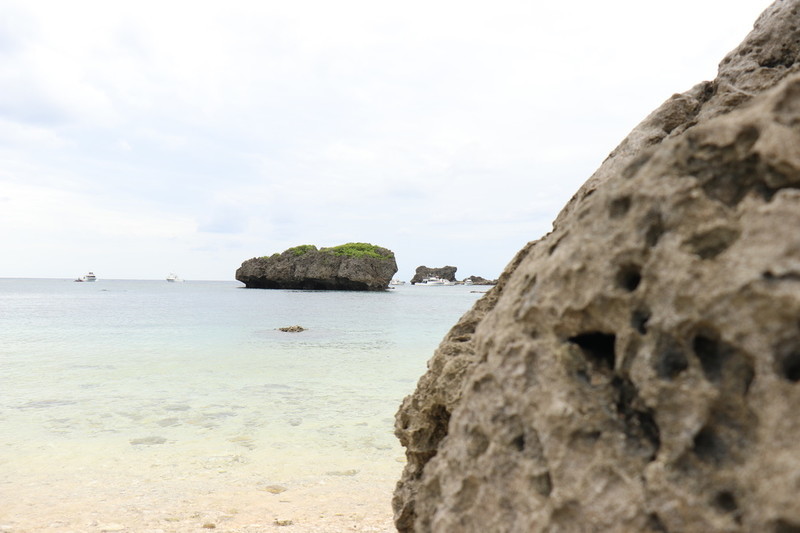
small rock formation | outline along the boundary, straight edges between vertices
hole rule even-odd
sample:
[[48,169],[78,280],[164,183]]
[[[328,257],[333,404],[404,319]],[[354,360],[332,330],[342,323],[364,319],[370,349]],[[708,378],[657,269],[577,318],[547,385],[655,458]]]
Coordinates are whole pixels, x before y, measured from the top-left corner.
[[474,285],[496,285],[498,281],[496,280],[489,280],[482,277],[473,275],[465,278],[464,282],[469,282]]
[[277,328],[281,331],[284,332],[302,332],[306,330],[307,329],[303,327],[298,325],[295,325],[291,326]]
[[244,262],[236,272],[236,279],[244,283],[247,288],[317,290],[346,290],[365,291],[386,290],[397,269],[394,253],[388,249],[365,243],[349,243],[340,246],[318,249],[312,245],[304,245],[291,248],[281,253],[270,256],[250,259]]
[[721,62],[718,78],[671,98],[631,132],[560,213],[551,233],[520,251],[492,289],[447,333],[413,394],[405,399],[396,419],[396,432],[409,458],[393,502],[398,531],[641,532],[800,532],[800,417],[800,130],[800,0],[781,0],[768,7],[744,42]]
[[439,268],[429,268],[425,266],[418,266],[414,275],[410,281],[411,285],[421,282],[425,279],[431,277],[437,277],[452,282],[456,281],[455,274],[457,270],[457,267],[450,266],[446,266]]

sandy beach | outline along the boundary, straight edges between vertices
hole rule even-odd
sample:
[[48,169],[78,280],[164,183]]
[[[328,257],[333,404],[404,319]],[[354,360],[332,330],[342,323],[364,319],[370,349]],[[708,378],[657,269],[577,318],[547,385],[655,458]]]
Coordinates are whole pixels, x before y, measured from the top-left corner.
[[134,444],[117,439],[70,443],[54,439],[49,444],[6,445],[0,456],[0,533],[88,533],[111,532],[162,533],[199,531],[242,532],[379,532],[394,531],[391,508],[392,493],[405,461],[399,447],[368,454],[336,449],[323,451],[315,447],[255,448],[251,437],[241,436],[218,442],[213,439],[198,439],[192,443]]
[[107,532],[162,533],[208,531],[251,533],[277,531],[286,532],[394,532],[391,508],[392,493],[403,466],[402,452],[396,449],[371,457],[332,453],[325,455],[315,448],[265,449],[261,450],[242,447],[240,440],[211,454],[204,441],[198,441],[197,446],[112,444],[68,446],[56,441],[0,457],[0,533],[94,533]]
[[212,531],[235,533],[278,532],[356,532],[373,533],[394,531],[391,514],[391,496],[395,480],[374,478],[350,472],[333,472],[324,479],[288,483],[224,484],[216,488],[212,479],[205,477],[161,483],[145,478],[130,479],[109,477],[102,481],[79,479],[68,482],[54,475],[53,479],[29,479],[26,485],[3,483],[0,487],[0,533],[31,533],[45,531],[56,533],[80,533],[119,532],[158,533]]

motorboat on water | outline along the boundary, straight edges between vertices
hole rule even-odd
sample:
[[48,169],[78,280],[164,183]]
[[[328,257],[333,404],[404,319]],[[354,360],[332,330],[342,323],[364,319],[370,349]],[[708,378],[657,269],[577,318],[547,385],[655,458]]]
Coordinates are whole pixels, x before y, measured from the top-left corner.
[[418,284],[425,285],[431,285],[429,286],[438,285],[449,285],[452,283],[445,279],[437,277],[429,277],[424,279]]
[[397,286],[401,285],[405,285],[406,282],[398,279],[393,279],[390,281],[390,285],[394,285]]
[[87,274],[74,280],[76,282],[94,282],[97,280],[96,275],[92,272],[91,271]]
[[183,281],[178,275],[174,273],[170,273],[166,278],[167,283],[168,282],[181,282]]

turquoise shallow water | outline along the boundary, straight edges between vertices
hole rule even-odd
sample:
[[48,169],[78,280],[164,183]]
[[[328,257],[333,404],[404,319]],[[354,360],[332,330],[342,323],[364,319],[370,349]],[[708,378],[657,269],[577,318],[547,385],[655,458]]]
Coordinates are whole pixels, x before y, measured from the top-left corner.
[[[393,416],[403,396],[411,393],[431,354],[447,331],[482,294],[474,292],[485,288],[459,286],[437,287],[404,286],[378,293],[246,290],[237,282],[102,281],[76,284],[69,280],[1,279],[0,284],[0,425],[3,434],[0,449],[0,492],[38,483],[89,479],[102,484],[103,475],[123,483],[153,469],[151,477],[180,479],[195,485],[203,472],[234,473],[236,483],[322,479],[326,476],[395,477],[399,472],[403,453],[393,434]],[[298,324],[308,329],[300,333],[282,333],[276,328]]]

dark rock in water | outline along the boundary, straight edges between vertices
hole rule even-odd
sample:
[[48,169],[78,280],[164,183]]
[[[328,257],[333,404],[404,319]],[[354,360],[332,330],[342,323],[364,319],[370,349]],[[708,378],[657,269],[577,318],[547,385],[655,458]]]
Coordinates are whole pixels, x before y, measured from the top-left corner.
[[236,272],[236,279],[244,283],[247,288],[317,290],[345,290],[364,291],[385,290],[397,270],[394,253],[390,250],[365,243],[350,243],[334,247],[318,249],[312,245],[305,245],[291,248],[279,254],[246,260]]
[[722,61],[718,77],[666,102],[632,131],[560,213],[551,233],[521,250],[488,294],[452,328],[432,358],[413,395],[406,398],[397,416],[396,431],[409,459],[393,501],[397,528],[402,532],[452,531],[767,532],[800,531],[800,422],[800,174],[800,0],[782,0],[768,8],[745,41]]
[[289,489],[281,485],[269,485],[259,489],[273,494],[280,494],[287,491]]
[[353,476],[357,475],[360,471],[353,469],[348,469],[350,470],[338,471],[332,471],[326,472],[326,475],[331,476]]
[[285,332],[302,332],[306,330],[307,329],[303,327],[298,325],[293,325],[295,326],[282,327],[278,328],[280,331]]
[[449,266],[438,268],[429,268],[425,266],[418,266],[414,275],[410,281],[411,284],[421,283],[424,279],[434,277],[443,279],[452,282],[456,281],[455,274],[457,270],[457,267]]
[[473,285],[496,285],[498,280],[489,280],[482,277],[473,275],[468,277],[463,280]]

